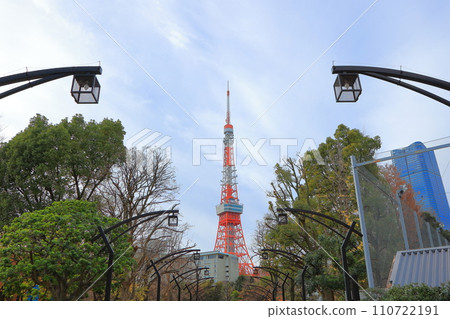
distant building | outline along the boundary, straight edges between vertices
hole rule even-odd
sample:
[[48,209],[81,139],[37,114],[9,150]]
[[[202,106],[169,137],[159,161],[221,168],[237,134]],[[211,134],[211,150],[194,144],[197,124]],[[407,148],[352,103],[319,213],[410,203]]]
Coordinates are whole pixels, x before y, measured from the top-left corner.
[[[435,156],[434,151],[429,151],[398,158],[392,160],[400,175],[400,177],[412,185],[413,189],[416,194],[415,199],[422,207],[422,211],[426,211],[431,213],[436,217],[439,222],[443,224],[445,229],[450,229],[450,210],[442,180]],[[407,147],[400,149],[392,150],[392,156],[401,155],[427,149],[422,142],[415,142]]]
[[239,258],[234,255],[215,251],[207,252],[200,253],[199,267],[208,267],[209,274],[205,275],[204,271],[201,272],[201,278],[206,277],[213,277],[215,282],[232,282],[236,281],[239,275]]

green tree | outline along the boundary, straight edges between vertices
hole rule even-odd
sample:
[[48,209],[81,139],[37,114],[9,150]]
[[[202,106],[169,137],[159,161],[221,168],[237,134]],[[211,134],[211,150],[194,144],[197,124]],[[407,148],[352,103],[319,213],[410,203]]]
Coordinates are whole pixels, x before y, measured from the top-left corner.
[[218,282],[214,284],[209,281],[205,282],[201,286],[203,292],[202,293],[201,300],[206,301],[222,301],[226,300],[226,288],[224,283],[222,282]]
[[[101,252],[103,245],[102,239],[92,242],[92,237],[97,234],[97,226],[107,227],[117,222],[117,219],[106,217],[97,212],[96,204],[86,201],[68,200],[60,202],[55,202],[50,206],[42,210],[24,213],[13,221],[10,226],[5,226],[0,242],[0,282],[3,282],[3,295],[10,299],[15,296],[20,299],[29,295],[36,284],[40,287],[39,294],[41,299],[66,300],[75,300],[107,269],[107,252]],[[131,257],[132,250],[125,235],[114,242],[113,248],[117,256],[125,255],[114,263],[114,286],[118,286],[124,275],[134,262]],[[92,288],[100,291],[105,286],[104,275]],[[111,236],[117,235],[121,230],[117,229]]]
[[[342,239],[327,227],[331,227],[345,236],[346,229],[329,220],[322,218],[318,218],[323,225],[306,216],[300,215],[295,215],[295,222],[291,222],[287,225],[278,226],[274,220],[277,208],[287,207],[310,210],[320,212],[349,224],[357,219],[357,208],[350,162],[350,155],[354,155],[359,163],[373,158],[375,151],[381,147],[381,142],[378,136],[372,137],[365,135],[357,129],[349,129],[346,125],[340,124],[332,137],[328,137],[325,142],[320,144],[317,150],[313,150],[306,152],[303,158],[288,158],[284,162],[275,166],[275,181],[271,183],[271,190],[267,193],[271,200],[268,206],[273,215],[266,216],[264,224],[268,231],[258,231],[265,236],[258,236],[257,246],[287,251],[297,255],[303,259],[303,263],[294,263],[287,258],[271,255],[267,265],[299,277],[300,269],[310,263],[306,278],[309,282],[309,292],[318,291],[324,299],[334,299],[336,291],[342,291],[343,287],[342,272],[333,260],[339,262],[339,243]],[[360,242],[352,242],[349,248],[350,273],[361,271],[365,267],[359,267],[364,262]],[[373,165],[369,167],[371,172],[377,173],[377,167]],[[327,253],[323,251],[321,247],[326,247]]]
[[38,114],[30,120],[28,127],[2,146],[0,150],[0,227],[11,222],[12,219],[27,211],[42,209],[53,202],[68,199],[88,200],[92,199],[100,184],[110,175],[112,166],[122,161],[125,155],[125,149],[123,142],[124,131],[121,122],[105,119],[99,123],[92,121],[86,122],[82,115],[75,115],[71,121],[64,119],[58,124],[51,124],[46,117]]

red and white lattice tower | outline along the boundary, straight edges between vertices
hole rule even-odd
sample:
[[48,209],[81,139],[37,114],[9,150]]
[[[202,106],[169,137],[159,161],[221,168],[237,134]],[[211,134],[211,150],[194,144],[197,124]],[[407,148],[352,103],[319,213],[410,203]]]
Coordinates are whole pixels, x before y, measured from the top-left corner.
[[225,136],[223,140],[224,146],[223,171],[223,175],[221,183],[221,200],[220,204],[216,206],[216,211],[219,218],[219,222],[214,250],[235,255],[239,258],[239,275],[252,275],[254,266],[248,252],[246,245],[241,222],[241,215],[243,211],[243,205],[240,204],[238,196],[236,170],[234,160],[234,138],[233,127],[230,122],[230,110],[229,89],[227,86],[227,106],[226,123],[224,127],[224,134]]

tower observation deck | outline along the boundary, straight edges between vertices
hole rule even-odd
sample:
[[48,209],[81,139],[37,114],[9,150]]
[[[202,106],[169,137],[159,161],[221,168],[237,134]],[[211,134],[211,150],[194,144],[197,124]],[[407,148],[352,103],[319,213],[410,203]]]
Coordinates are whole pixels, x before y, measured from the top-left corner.
[[223,167],[221,185],[221,199],[220,204],[216,206],[216,212],[219,217],[219,222],[214,250],[235,255],[239,258],[239,275],[252,275],[254,266],[250,258],[246,245],[241,222],[241,215],[243,212],[243,205],[239,203],[237,184],[237,177],[234,159],[234,137],[233,126],[230,122],[230,96],[229,87],[227,87],[227,106],[226,123],[224,127],[224,137],[223,141],[224,145]]

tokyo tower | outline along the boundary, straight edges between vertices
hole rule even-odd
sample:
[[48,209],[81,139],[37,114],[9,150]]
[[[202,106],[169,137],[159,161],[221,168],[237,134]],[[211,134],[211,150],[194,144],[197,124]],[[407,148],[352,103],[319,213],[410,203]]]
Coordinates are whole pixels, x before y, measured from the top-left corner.
[[220,204],[216,206],[216,211],[219,218],[219,222],[214,250],[235,255],[239,258],[239,275],[253,275],[253,268],[254,266],[247,249],[241,223],[241,215],[243,211],[243,205],[239,202],[237,186],[237,178],[234,160],[234,139],[233,126],[230,122],[230,96],[228,84],[227,85],[227,106],[226,123],[224,127],[224,134],[225,136],[223,140],[224,146],[223,171],[223,176],[221,182],[221,199]]

